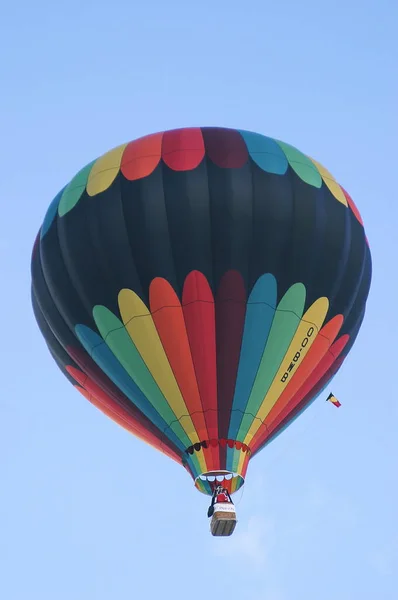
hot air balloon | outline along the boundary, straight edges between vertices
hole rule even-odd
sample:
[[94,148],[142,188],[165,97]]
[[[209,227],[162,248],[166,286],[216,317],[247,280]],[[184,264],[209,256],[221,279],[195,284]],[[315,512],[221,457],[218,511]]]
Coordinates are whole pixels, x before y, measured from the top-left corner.
[[[266,447],[322,393],[341,366],[354,343],[363,320],[371,279],[371,256],[361,217],[352,198],[322,165],[286,143],[249,131],[207,127],[179,129],[152,134],[119,146],[85,166],[55,197],[48,209],[34,245],[32,257],[32,299],[35,318],[56,363],[77,390],[104,413],[133,434],[185,467],[199,491],[212,497],[220,485],[229,497],[243,485],[250,459]],[[237,520],[220,502],[211,529],[214,535],[230,535]],[[220,524],[227,513],[233,525]]]

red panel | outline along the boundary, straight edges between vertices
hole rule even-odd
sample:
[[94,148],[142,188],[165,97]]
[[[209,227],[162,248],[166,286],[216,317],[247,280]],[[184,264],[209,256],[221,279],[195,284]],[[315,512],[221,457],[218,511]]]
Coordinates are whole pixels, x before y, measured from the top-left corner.
[[[313,397],[317,395],[327,383],[337,372],[343,363],[346,357],[346,355],[338,357],[330,368],[318,382],[311,392],[305,396],[289,415],[276,427],[272,431],[268,437],[271,438],[273,437],[292,419],[302,410],[303,410]],[[261,445],[260,448],[261,451]]]
[[202,129],[206,150],[206,154],[213,163],[220,167],[227,168],[240,168],[246,164],[249,157],[246,145],[241,135],[238,131],[230,129],[209,128]]
[[342,335],[333,345],[298,391],[283,410],[279,413],[277,417],[273,422],[269,424],[267,431],[258,432],[254,438],[251,445],[252,453],[256,452],[261,445],[268,439],[274,430],[286,419],[292,418],[292,413],[300,402],[306,397],[310,398],[314,396],[317,384],[322,380],[337,358],[341,353],[349,340],[349,335]]
[[292,399],[301,390],[316,368],[323,359],[336,338],[343,324],[344,320],[343,315],[336,315],[320,331],[310,349],[278,400],[267,416],[257,435],[252,442],[255,444],[257,437],[263,437],[273,424],[279,417],[290,403]]
[[121,166],[121,173],[130,181],[141,179],[151,174],[155,169],[159,163],[161,158],[161,153],[163,133],[156,133],[136,140],[129,143],[125,149],[122,157]]
[[[218,400],[219,438],[227,438],[239,362],[246,309],[246,294],[244,282],[240,273],[236,271],[229,271],[222,277],[216,296],[216,329]],[[226,457],[227,451],[225,447],[220,449],[220,464],[226,464]]]
[[182,308],[177,295],[171,285],[165,279],[157,278],[150,283],[149,296],[150,308],[154,322],[171,367],[196,429],[199,439],[204,440],[209,438],[206,423],[202,410],[202,405],[197,382]]
[[247,470],[250,458],[251,455],[247,454],[246,454],[243,462],[241,471],[241,475],[244,479],[246,476]]
[[346,190],[340,186],[347,200],[348,204],[358,221],[363,225],[363,222],[360,213],[353,200]]
[[142,413],[138,409],[113,383],[99,368],[87,354],[78,349],[67,347],[66,349],[69,355],[77,364],[80,368],[104,393],[129,414],[149,432],[162,444],[167,446],[173,452],[178,453],[178,450],[162,432]]
[[209,437],[218,439],[217,392],[216,351],[215,320],[215,309],[213,296],[209,285],[203,274],[197,271],[193,271],[187,277],[184,284],[182,299],[184,317],[201,399],[201,403],[204,411]]
[[105,414],[125,429],[129,431],[141,439],[145,441],[177,462],[181,463],[180,457],[168,448],[158,439],[148,431],[129,414],[118,404],[103,392],[103,390],[81,371],[71,366],[64,367],[70,375],[85,389],[85,394],[78,386],[74,386],[81,391],[85,397]]
[[197,167],[203,159],[205,154],[204,142],[200,128],[186,128],[165,132],[162,144],[162,158],[165,164],[170,168],[176,171],[184,171],[191,170]]

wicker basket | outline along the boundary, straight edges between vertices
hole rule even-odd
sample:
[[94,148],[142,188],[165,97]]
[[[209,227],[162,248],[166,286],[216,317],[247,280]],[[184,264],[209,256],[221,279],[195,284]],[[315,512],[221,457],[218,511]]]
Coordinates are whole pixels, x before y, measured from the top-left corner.
[[233,504],[214,504],[214,511],[211,522],[210,526],[211,532],[213,536],[229,536],[233,533],[237,523],[236,514]]

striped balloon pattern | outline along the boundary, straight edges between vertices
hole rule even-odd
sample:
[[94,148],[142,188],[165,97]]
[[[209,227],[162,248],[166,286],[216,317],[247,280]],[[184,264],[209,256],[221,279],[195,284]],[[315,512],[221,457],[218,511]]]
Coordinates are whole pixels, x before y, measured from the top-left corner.
[[[84,167],[55,197],[46,214],[32,253],[32,301],[35,317],[52,356],[65,376],[86,399],[125,429],[185,467],[202,493],[211,494],[219,481],[233,494],[244,483],[249,461],[287,427],[322,393],[340,368],[355,341],[363,320],[371,281],[371,255],[361,216],[351,197],[322,165],[286,143],[249,131],[207,127],[181,129],[152,134],[117,147]],[[145,466],[145,448],[139,444],[132,449],[137,461]]]

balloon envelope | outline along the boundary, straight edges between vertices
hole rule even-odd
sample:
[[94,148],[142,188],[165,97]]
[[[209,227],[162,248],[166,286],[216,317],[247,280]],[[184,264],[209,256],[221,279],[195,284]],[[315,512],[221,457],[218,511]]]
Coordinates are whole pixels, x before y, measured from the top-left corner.
[[371,279],[371,257],[360,214],[350,196],[319,163],[287,144],[252,132],[215,128],[189,128],[153,134],[115,148],[83,168],[54,198],[43,221],[32,255],[32,300],[36,319],[54,360],[76,389],[103,412],[131,432],[186,467],[199,490],[209,495],[218,480],[234,493],[243,483],[249,460],[296,418],[322,391],[341,366],[357,336],[363,318]]

